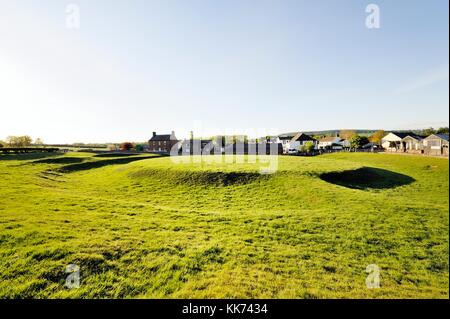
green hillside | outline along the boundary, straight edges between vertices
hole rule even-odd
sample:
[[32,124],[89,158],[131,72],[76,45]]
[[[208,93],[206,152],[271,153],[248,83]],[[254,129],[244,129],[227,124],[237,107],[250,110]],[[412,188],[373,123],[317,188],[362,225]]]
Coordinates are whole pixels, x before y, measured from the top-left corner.
[[[0,298],[222,298],[448,298],[449,163],[447,159],[382,154],[346,153],[309,157],[290,157],[264,158],[278,161],[278,170],[273,174],[259,174],[267,162],[248,163],[248,157],[238,158],[245,163],[224,163],[219,156],[214,163],[174,163],[171,158],[155,156],[96,156],[86,153],[69,153],[65,155],[6,155],[0,157]],[[81,285],[78,289],[64,288],[67,264],[80,265]],[[380,267],[381,288],[372,290],[366,287],[366,268],[371,263]]]

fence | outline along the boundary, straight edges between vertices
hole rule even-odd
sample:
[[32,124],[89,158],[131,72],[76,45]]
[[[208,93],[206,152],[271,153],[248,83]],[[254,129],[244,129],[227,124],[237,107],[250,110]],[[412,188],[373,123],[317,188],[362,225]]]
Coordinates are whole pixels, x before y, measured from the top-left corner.
[[20,148],[16,147],[18,148],[0,148],[0,152],[5,153],[3,154],[16,153],[14,154],[22,153],[26,153],[45,152],[50,152],[48,153],[59,151],[59,148],[49,148],[37,147],[33,147],[25,148],[27,147]]
[[294,154],[287,154],[285,155],[302,156],[316,156],[324,154],[335,153],[354,153],[358,152],[367,153],[377,153],[385,151],[382,149],[374,149],[370,148],[372,149],[339,149],[341,150],[335,149],[326,149],[314,150],[308,153],[306,152],[301,152]]

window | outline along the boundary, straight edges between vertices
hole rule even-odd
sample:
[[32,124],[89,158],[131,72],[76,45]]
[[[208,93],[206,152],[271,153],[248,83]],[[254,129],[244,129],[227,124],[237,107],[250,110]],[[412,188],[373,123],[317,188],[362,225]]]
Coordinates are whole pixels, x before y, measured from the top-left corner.
[[429,140],[428,143],[429,146],[440,146],[440,144],[438,140]]

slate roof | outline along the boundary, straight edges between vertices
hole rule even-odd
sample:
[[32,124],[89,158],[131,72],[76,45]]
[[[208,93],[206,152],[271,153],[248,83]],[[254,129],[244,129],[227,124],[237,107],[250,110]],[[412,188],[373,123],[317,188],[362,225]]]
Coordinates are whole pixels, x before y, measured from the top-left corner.
[[337,139],[342,140],[342,139],[338,137],[328,136],[326,137],[325,137],[319,140],[319,142],[332,142],[336,140]]
[[440,133],[438,134],[433,134],[426,138],[428,138],[434,136],[436,136],[448,142],[449,140],[449,134]]
[[393,131],[389,133],[391,133],[402,139],[408,136],[414,138],[419,140],[424,138],[412,132],[399,132]]
[[177,140],[174,134],[159,134],[153,133],[153,135],[150,139],[149,141],[166,141]]
[[290,140],[298,134],[300,133],[297,132],[293,132],[291,133],[286,133],[278,135],[278,138],[281,140]]
[[424,139],[424,137],[416,135],[408,135],[404,138],[409,137],[419,141]]
[[291,142],[300,141],[316,141],[315,139],[306,134],[302,133],[298,133],[292,138]]
[[156,135],[151,138],[150,141],[159,141],[170,140],[171,135],[169,134],[166,134],[162,135]]

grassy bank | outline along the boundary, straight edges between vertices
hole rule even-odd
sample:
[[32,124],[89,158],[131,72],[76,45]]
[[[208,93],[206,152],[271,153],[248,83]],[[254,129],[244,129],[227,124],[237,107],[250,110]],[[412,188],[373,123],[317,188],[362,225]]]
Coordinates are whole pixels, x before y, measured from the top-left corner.
[[[176,298],[180,297],[213,298],[448,298],[448,271],[449,167],[446,159],[376,154],[332,154],[316,157],[279,157],[276,174],[259,175],[260,163],[173,163],[169,157],[145,156],[108,157],[85,153],[70,153],[63,155],[14,155],[0,157],[0,298],[108,298]],[[81,285],[78,289],[65,289],[65,267],[69,264],[80,265]],[[381,289],[366,289],[366,269],[368,264],[377,264],[381,270]]]

